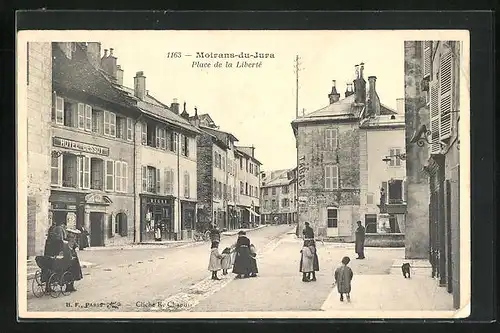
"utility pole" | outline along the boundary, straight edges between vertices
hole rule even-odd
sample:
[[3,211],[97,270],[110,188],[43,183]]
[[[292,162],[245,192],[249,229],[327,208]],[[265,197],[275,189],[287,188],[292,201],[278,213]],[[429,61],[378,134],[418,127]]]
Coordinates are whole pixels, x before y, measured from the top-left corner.
[[[295,69],[296,79],[296,119],[300,118],[299,117],[299,73],[301,69],[300,66],[300,61],[299,63],[300,57],[296,54],[294,69]],[[297,183],[296,188],[295,194],[296,214],[297,224],[299,221],[299,202],[298,179],[299,157],[299,150],[298,152],[299,145],[298,147],[299,134],[297,133],[296,141],[297,157],[297,163],[295,175]]]

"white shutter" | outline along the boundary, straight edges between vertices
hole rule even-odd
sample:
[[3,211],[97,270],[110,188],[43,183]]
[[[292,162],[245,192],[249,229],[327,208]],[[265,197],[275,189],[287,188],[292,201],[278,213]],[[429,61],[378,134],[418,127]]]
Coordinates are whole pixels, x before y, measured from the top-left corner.
[[432,55],[431,42],[429,41],[425,41],[423,46],[424,62],[424,77],[429,76],[430,76],[431,70],[432,60],[431,62]]
[[128,165],[126,162],[122,162],[122,183],[121,188],[122,192],[127,193],[128,191]]
[[156,137],[156,147],[159,148],[160,148],[160,129],[157,125],[155,129]]
[[147,192],[148,188],[148,181],[147,168],[148,167],[144,166],[142,168],[142,190],[143,192]]
[[440,140],[448,139],[451,135],[452,116],[453,102],[453,54],[450,52],[441,56],[440,61],[439,91],[439,102],[440,124]]
[[406,202],[406,177],[405,177],[402,182],[402,201],[405,202]]
[[55,100],[55,120],[56,124],[64,125],[64,99],[61,97],[56,96]]
[[109,124],[110,130],[110,136],[116,137],[116,114],[111,112],[109,114],[110,126]]
[[394,149],[390,149],[389,156],[390,156],[390,160],[389,164],[390,166],[394,166],[395,164],[395,159],[394,155],[395,155]]
[[331,180],[332,175],[332,171],[333,171],[331,166],[325,166],[325,189],[332,189],[332,178]]
[[58,181],[57,185],[60,186],[62,186],[63,162],[63,156],[61,155],[62,156],[58,156]]
[[129,118],[128,117],[126,121],[127,123],[127,140],[129,141],[133,141],[133,119]]
[[441,148],[440,147],[440,133],[439,135],[440,125],[439,103],[438,86],[434,80],[430,85],[430,121],[431,141],[430,146],[431,150],[430,154],[436,154],[440,153]]
[[161,172],[160,169],[156,169],[156,193],[161,193],[161,183],[160,176]]
[[82,159],[83,171],[82,175],[83,175],[82,181],[83,179],[82,187],[85,189],[90,189],[90,177],[91,163],[91,159],[88,157],[84,156]]
[[106,111],[104,111],[104,134],[106,135],[110,135],[110,112]]
[[389,193],[389,189],[388,182],[382,182],[382,187],[385,191],[385,202],[383,203],[387,204],[388,203]]
[[84,171],[83,165],[84,161],[83,160],[83,156],[77,156],[76,159],[76,163],[77,185],[78,188],[82,188],[83,186],[83,169]]
[[164,171],[164,194],[169,194],[169,178],[170,180],[169,170],[167,167]]
[[141,126],[141,141],[143,145],[147,145],[147,123],[142,123]]
[[330,149],[331,148],[330,145],[330,139],[331,131],[328,129],[326,129],[325,132],[325,145],[326,149]]
[[107,160],[106,163],[106,191],[113,191],[114,189],[114,161],[110,160]]
[[85,105],[85,130],[91,132],[92,130],[92,107],[89,105]]
[[81,103],[78,103],[77,106],[77,127],[80,129],[84,130],[85,128],[85,104]]
[[[339,187],[339,170],[337,165],[333,166],[332,165],[332,188],[334,189],[338,189]],[[335,181],[334,183],[333,181],[334,179]]]
[[336,149],[338,146],[338,130],[336,129],[334,129],[330,132],[332,132],[332,141],[333,149]]
[[115,190],[116,192],[120,192],[122,191],[121,184],[121,177],[122,172],[121,163],[120,161],[115,161],[114,165],[115,177]]

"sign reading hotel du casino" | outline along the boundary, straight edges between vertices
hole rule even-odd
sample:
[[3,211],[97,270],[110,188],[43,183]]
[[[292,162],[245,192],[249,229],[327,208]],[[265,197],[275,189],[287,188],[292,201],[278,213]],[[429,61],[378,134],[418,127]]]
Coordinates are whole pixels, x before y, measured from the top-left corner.
[[68,139],[57,137],[53,137],[53,146],[58,147],[70,149],[83,152],[106,156],[109,156],[109,148],[90,144],[85,143]]

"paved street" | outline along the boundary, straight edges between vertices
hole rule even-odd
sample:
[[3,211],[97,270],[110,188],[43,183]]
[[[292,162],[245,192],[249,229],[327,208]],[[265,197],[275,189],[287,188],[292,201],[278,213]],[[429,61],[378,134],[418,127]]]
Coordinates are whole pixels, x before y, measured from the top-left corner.
[[[391,310],[451,310],[451,296],[427,276],[416,275],[409,280],[403,278],[396,268],[390,269],[395,259],[404,258],[404,248],[366,248],[366,260],[355,260],[353,244],[317,243],[320,266],[316,282],[303,283],[299,270],[301,241],[291,234],[295,228],[283,225],[266,227],[247,233],[258,252],[259,277],[235,280],[233,273],[222,277],[222,281],[212,281],[208,271],[209,243],[203,243],[187,246],[164,248],[153,247],[142,249],[84,251],[80,253],[81,260],[98,264],[85,270],[85,278],[77,284],[78,291],[68,296],[35,298],[28,289],[28,311],[189,311],[193,312],[288,311]],[[336,291],[332,289],[333,272],[345,254],[352,259],[350,265],[354,273],[352,297],[352,304],[340,303]],[[120,302],[118,309],[88,307],[82,308],[83,303]],[[235,242],[236,235],[222,238],[221,249]]]

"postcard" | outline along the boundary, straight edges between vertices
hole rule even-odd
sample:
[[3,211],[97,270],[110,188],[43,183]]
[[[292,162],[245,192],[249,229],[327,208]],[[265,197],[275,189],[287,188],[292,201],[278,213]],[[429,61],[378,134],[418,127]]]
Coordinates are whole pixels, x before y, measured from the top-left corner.
[[17,36],[18,276],[18,313],[20,318],[466,318],[470,313],[470,247],[469,32],[456,30],[262,31],[253,30],[199,31],[42,31],[20,31]]

